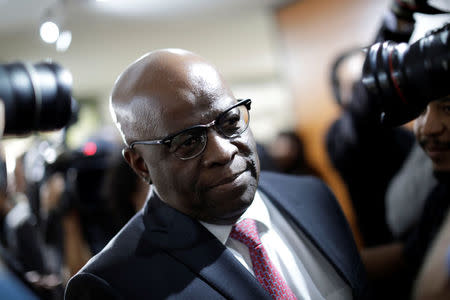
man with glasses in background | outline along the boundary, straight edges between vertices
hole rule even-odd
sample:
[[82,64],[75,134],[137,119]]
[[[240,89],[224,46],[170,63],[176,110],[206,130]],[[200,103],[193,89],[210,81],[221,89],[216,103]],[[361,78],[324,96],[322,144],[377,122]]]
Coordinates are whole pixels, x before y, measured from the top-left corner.
[[249,127],[251,100],[236,100],[216,68],[196,54],[180,49],[163,49],[148,53],[130,65],[119,77],[115,84],[111,98],[111,113],[127,147],[123,150],[124,158],[140,177],[151,185],[151,191],[146,204],[104,249],[87,263],[70,281],[64,294],[67,299],[366,299],[365,274],[349,227],[335,198],[325,184],[318,179],[260,172],[255,140]]

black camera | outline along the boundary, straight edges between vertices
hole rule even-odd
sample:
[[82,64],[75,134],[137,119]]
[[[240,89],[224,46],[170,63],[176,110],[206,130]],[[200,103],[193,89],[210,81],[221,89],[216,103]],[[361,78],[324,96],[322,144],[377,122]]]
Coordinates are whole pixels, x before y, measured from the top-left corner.
[[417,41],[411,44],[388,41],[377,43],[368,48],[362,71],[362,82],[371,101],[376,101],[381,111],[381,121],[383,125],[398,126],[414,119],[424,110],[430,101],[436,100],[450,95],[450,24],[448,23],[443,26],[430,32]]
[[72,112],[76,106],[76,102],[71,98],[72,78],[70,72],[59,65],[55,63],[43,62],[32,65],[33,64],[19,62],[0,65],[0,100],[3,101],[5,109],[4,116],[5,120],[4,135],[21,135],[36,131],[47,131],[60,129],[67,125],[71,118]]

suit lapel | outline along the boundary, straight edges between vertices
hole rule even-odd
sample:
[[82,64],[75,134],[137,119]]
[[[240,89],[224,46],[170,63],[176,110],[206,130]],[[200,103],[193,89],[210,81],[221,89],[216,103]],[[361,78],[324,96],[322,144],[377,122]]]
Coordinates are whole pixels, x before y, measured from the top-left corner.
[[229,250],[203,226],[197,221],[181,213],[165,204],[153,193],[144,211],[145,239],[154,247],[161,248],[196,274],[226,298],[235,299],[271,299],[270,297],[253,276],[237,261]]
[[235,299],[271,299],[270,297],[251,274],[235,259],[232,253],[228,250],[215,238],[208,241],[201,243],[190,249],[180,249],[168,250],[172,255],[187,266],[201,277],[226,298]]
[[298,227],[313,243],[329,262],[333,265],[335,269],[349,284],[354,289],[358,290],[363,287],[357,285],[365,276],[356,247],[351,237],[352,235],[339,207],[332,194],[326,189],[324,185],[318,185],[317,180],[307,179],[299,180],[298,178],[290,176],[281,176],[277,174],[269,173],[262,173],[260,179],[259,187],[285,216],[291,219]]

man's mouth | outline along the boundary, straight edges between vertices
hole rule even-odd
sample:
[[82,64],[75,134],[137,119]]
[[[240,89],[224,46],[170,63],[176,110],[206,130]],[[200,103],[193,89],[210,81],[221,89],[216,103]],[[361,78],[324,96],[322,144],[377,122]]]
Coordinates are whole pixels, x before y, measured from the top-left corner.
[[208,189],[212,189],[218,187],[234,183],[246,170],[245,170],[238,172],[228,176],[225,176],[218,180],[213,183],[214,184],[208,185]]
[[450,148],[447,144],[443,144],[429,143],[431,144],[426,144],[424,145],[424,149],[431,159],[439,159],[441,156],[450,152]]

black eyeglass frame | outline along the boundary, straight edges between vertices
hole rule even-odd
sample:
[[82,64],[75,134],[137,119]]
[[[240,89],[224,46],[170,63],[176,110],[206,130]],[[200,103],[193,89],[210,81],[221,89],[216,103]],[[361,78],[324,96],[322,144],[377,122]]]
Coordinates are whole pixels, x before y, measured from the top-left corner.
[[[244,105],[247,109],[249,111],[251,107],[251,99],[243,99],[245,100],[240,100],[235,104],[224,111],[218,115],[216,119],[211,122],[207,124],[201,125],[197,125],[184,129],[158,140],[138,141],[133,142],[127,147],[132,150],[136,144],[151,145],[164,145],[170,147],[174,137],[187,131],[194,129],[201,128],[205,128],[205,132],[209,128],[215,126],[216,122],[221,119],[221,117],[227,113],[231,110],[239,106]],[[218,133],[227,138],[234,138],[240,135],[248,129],[248,125],[250,120],[248,120],[246,128],[239,134],[235,136],[228,136],[223,133],[219,128],[214,128]],[[191,157],[185,158],[177,157],[182,160],[186,160],[194,158],[201,154],[204,150],[204,146],[203,149],[197,154]],[[250,115],[247,116],[250,118]],[[206,141],[205,144],[206,147]]]

